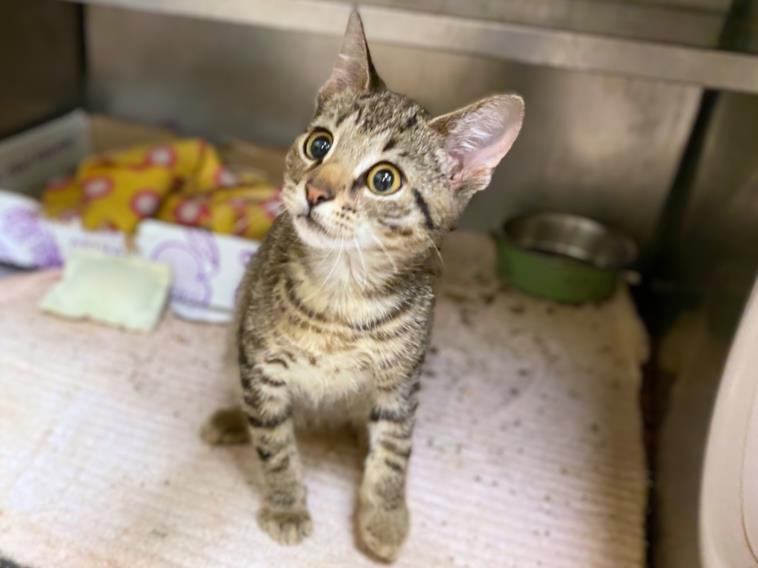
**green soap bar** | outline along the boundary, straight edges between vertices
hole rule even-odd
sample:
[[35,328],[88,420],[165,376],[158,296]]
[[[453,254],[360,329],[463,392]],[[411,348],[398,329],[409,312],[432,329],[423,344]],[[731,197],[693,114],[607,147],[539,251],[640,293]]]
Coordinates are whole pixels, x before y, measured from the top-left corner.
[[136,257],[116,257],[90,250],[75,250],[66,261],[62,280],[55,285],[42,300],[40,307],[46,312],[73,319],[85,318],[134,331],[150,331],[156,326],[167,298],[171,281],[171,272],[167,266]]

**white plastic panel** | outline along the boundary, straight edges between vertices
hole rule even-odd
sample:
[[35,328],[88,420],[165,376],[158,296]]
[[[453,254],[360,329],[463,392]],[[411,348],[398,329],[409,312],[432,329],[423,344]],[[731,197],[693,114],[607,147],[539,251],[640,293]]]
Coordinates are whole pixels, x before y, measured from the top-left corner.
[[59,118],[6,139],[0,143],[0,189],[31,193],[36,192],[50,179],[71,169],[83,158],[90,153],[89,125],[86,115],[83,111],[77,110]]
[[758,523],[758,489],[754,486],[758,475],[758,413],[755,409],[758,395],[758,308],[758,287],[754,286],[752,295],[744,314],[723,375],[709,434],[702,491],[700,519],[701,531],[701,545],[704,568],[758,568],[758,557],[755,553],[755,547]]
[[[742,476],[743,503],[745,531],[748,539],[748,543],[754,556],[758,557],[758,392],[754,397],[745,453],[745,458]],[[758,364],[753,368],[755,380],[758,380]]]

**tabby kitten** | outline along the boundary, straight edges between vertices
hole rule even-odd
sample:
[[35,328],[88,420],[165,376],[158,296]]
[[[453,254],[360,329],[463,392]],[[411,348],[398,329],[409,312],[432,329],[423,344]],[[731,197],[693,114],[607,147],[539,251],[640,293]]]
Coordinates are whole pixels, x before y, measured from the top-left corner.
[[[418,104],[385,88],[372,65],[360,18],[355,11],[350,17],[341,53],[329,79],[318,92],[316,113],[307,131],[296,139],[287,156],[283,199],[285,207],[247,271],[241,289],[238,317],[237,346],[245,414],[251,438],[262,467],[264,487],[258,522],[276,541],[293,545],[313,530],[295,437],[295,424],[311,426],[314,422],[350,421],[368,430],[369,449],[359,496],[357,520],[360,537],[369,550],[382,559],[394,560],[410,526],[405,491],[421,368],[429,341],[433,313],[436,247],[444,233],[451,230],[472,195],[487,186],[494,168],[508,151],[522,128],[524,101],[516,95],[496,95],[432,120]],[[227,411],[216,414],[206,437],[221,442],[233,439],[234,414]]]

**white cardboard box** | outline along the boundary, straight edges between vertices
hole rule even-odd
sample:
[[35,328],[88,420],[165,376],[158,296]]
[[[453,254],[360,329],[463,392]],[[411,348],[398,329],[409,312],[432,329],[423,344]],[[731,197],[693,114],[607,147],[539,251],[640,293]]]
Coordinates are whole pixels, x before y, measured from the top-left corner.
[[[173,277],[171,305],[176,312],[189,319],[207,321],[224,321],[230,318],[237,287],[247,262],[260,245],[257,241],[167,223],[151,219],[142,221],[138,226],[132,251],[122,233],[107,231],[84,231],[78,221],[63,222],[50,220],[42,216],[40,202],[33,197],[49,180],[72,171],[80,161],[94,151],[105,150],[93,142],[91,118],[84,111],[75,111],[67,115],[0,142],[0,262],[24,268],[46,268],[62,265],[72,250],[81,248],[94,249],[117,255],[133,253],[166,264],[171,268]],[[127,136],[133,144],[135,135],[134,127],[126,126],[130,131]],[[109,128],[118,130],[119,124],[114,122]],[[156,131],[147,131],[154,137]]]

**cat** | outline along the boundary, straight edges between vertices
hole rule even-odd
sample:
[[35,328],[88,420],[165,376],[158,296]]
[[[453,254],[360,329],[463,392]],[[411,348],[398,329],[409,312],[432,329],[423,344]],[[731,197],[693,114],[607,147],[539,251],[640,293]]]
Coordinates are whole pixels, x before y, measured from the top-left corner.
[[211,442],[237,442],[249,436],[262,467],[263,495],[257,521],[279,543],[294,544],[311,534],[312,526],[295,438],[295,425],[346,420],[367,431],[369,444],[358,501],[358,535],[371,553],[386,561],[394,560],[410,529],[405,491],[422,367],[431,332],[439,240],[453,227],[472,195],[488,186],[493,171],[517,138],[524,118],[524,100],[516,95],[494,95],[434,119],[417,103],[386,88],[374,69],[358,12],[351,13],[340,54],[330,77],[317,94],[315,115],[306,132],[298,137],[288,151],[282,197],[284,207],[242,278],[235,331],[244,414],[227,409],[213,416],[203,436]]

